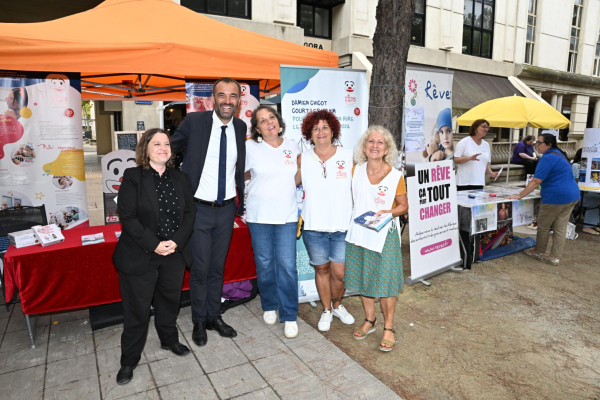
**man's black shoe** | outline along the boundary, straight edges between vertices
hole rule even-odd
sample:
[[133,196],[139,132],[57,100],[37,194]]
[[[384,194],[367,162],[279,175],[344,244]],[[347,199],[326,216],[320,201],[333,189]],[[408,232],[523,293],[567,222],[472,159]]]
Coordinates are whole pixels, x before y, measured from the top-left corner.
[[207,335],[205,325],[205,323],[201,323],[197,322],[198,323],[194,323],[192,338],[193,342],[198,346],[203,346],[207,344]]
[[230,338],[236,337],[237,333],[232,327],[228,325],[223,321],[222,317],[219,316],[213,320],[205,322],[205,328],[209,330],[214,330],[218,332],[220,336]]
[[124,385],[128,383],[132,380],[133,376],[133,370],[137,367],[133,366],[122,366],[119,371],[116,378],[117,384],[122,385]]
[[190,349],[186,346],[179,342],[169,346],[161,345],[161,349],[168,350],[174,353],[175,355],[180,356],[185,356],[190,354]]

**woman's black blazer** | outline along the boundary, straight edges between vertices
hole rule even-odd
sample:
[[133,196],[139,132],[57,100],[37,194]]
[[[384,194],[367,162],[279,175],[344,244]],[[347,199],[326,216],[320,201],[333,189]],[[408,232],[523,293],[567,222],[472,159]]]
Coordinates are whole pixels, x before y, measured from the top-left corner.
[[[119,217],[122,224],[122,233],[113,255],[113,262],[117,269],[127,274],[140,275],[146,272],[151,256],[161,241],[157,238],[159,213],[158,199],[152,174],[150,170],[137,167],[125,170],[118,194],[117,202]],[[169,172],[179,203],[179,228],[173,235],[171,239],[178,245],[177,250],[182,252],[186,265],[190,267],[192,260],[191,248],[188,242],[193,230],[196,211],[194,200],[188,176],[177,169],[169,168]]]

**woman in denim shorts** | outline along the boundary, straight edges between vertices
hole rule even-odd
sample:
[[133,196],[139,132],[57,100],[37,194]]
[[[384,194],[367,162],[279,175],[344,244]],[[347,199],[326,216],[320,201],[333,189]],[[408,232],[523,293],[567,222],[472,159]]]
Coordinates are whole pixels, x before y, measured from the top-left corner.
[[298,157],[299,175],[296,180],[298,186],[301,182],[305,191],[302,212],[304,226],[302,235],[311,263],[315,269],[315,282],[324,310],[317,327],[321,331],[329,331],[333,316],[337,317],[345,324],[354,324],[354,319],[341,303],[345,291],[344,280],[346,236],[352,213],[351,172],[353,165],[353,151],[333,144],[340,137],[340,123],[332,112],[325,110],[319,110],[307,114],[303,121],[301,130],[304,138],[315,146]]

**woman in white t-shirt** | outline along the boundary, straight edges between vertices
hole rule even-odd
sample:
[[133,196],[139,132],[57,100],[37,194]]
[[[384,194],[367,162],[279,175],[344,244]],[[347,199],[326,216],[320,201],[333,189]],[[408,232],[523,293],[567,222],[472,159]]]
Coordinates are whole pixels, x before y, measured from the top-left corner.
[[350,224],[352,212],[351,172],[353,165],[353,151],[333,144],[340,137],[341,129],[339,121],[333,113],[327,110],[319,110],[308,113],[304,118],[301,129],[304,139],[311,142],[315,147],[305,152],[297,159],[301,171],[295,183],[303,185],[304,193],[302,216],[304,223],[302,235],[311,264],[315,269],[315,282],[324,310],[317,327],[321,331],[328,331],[334,316],[338,317],[343,324],[354,324],[354,319],[341,303],[345,290],[343,281],[345,266],[346,233]]
[[454,157],[454,161],[457,166],[457,190],[469,190],[482,189],[485,185],[485,174],[486,174],[495,179],[499,173],[493,173],[490,167],[491,157],[490,145],[483,139],[486,135],[489,129],[489,122],[484,119],[477,119],[470,128],[469,136],[460,140],[456,146]]
[[247,186],[246,219],[249,228],[254,253],[261,303],[264,313],[263,318],[266,324],[275,324],[279,310],[279,320],[285,323],[284,333],[287,338],[297,337],[298,327],[296,322],[298,310],[298,274],[296,266],[296,236],[298,216],[295,179],[298,171],[297,158],[300,152],[298,145],[293,141],[282,137],[286,125],[278,112],[267,106],[259,106],[254,112],[251,118],[252,140],[246,141],[246,179],[250,180]]

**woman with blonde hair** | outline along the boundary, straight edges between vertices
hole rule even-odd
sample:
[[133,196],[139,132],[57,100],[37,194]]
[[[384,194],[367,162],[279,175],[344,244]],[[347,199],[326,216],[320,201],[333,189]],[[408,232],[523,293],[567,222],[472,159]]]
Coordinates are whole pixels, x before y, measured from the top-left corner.
[[398,156],[397,147],[390,132],[382,126],[370,126],[360,139],[355,151],[355,160],[357,164],[353,170],[352,187],[354,206],[352,218],[354,219],[369,211],[375,211],[377,216],[386,213],[392,213],[393,220],[378,231],[370,229],[352,222],[347,234],[345,282],[346,290],[358,292],[361,296],[365,314],[365,322],[354,331],[354,338],[360,340],[376,330],[377,321],[375,315],[375,298],[379,297],[384,319],[384,331],[379,347],[381,351],[388,352],[394,348],[395,342],[393,322],[396,300],[399,292],[404,286],[399,224],[398,217],[408,212],[408,205],[405,182],[401,172],[392,167]]

